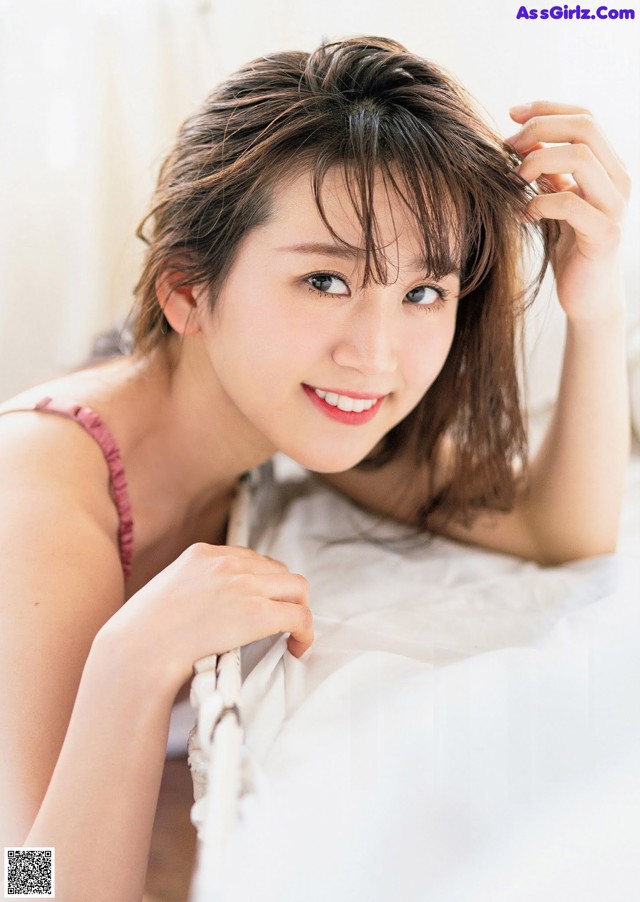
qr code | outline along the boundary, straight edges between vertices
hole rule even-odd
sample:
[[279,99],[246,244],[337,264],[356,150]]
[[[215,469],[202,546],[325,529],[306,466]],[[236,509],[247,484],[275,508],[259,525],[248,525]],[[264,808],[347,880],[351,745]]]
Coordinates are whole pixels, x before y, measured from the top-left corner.
[[6,898],[55,898],[55,857],[53,848],[5,848],[5,865],[4,892]]

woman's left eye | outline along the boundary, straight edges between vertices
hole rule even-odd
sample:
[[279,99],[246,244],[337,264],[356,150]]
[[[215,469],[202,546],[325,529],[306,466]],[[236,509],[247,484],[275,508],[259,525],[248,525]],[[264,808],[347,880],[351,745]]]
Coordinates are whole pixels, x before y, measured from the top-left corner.
[[443,301],[445,293],[431,286],[423,285],[413,289],[407,293],[406,297],[416,306],[437,306],[439,301]]

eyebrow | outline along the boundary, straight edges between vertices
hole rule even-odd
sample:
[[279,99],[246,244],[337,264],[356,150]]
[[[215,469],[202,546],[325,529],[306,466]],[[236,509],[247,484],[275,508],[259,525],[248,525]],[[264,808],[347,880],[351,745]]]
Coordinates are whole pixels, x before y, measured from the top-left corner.
[[[279,247],[275,249],[276,251],[292,253],[307,254],[318,254],[351,261],[363,258],[366,252],[361,249],[354,249],[344,246],[337,245],[329,242],[308,242],[285,247]],[[414,260],[409,263],[406,268],[410,271],[423,272],[428,269],[424,260]],[[452,270],[453,273],[457,274],[457,270]]]

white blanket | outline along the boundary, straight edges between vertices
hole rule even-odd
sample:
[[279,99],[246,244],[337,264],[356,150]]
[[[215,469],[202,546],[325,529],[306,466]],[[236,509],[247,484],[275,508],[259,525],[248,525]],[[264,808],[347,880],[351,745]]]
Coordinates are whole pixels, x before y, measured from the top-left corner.
[[[308,658],[299,661],[286,650],[286,634],[251,644],[242,649],[243,684],[240,706],[246,733],[246,792],[241,801],[240,821],[228,851],[223,902],[386,902],[392,900],[443,902],[602,902],[636,902],[640,897],[640,541],[639,517],[640,459],[630,469],[620,554],[549,569],[443,539],[388,549],[367,539],[326,547],[324,541],[370,529],[375,519],[288,461],[276,460],[280,485],[263,484],[256,499],[251,547],[282,560],[310,581],[316,640]],[[211,902],[204,844],[192,897],[197,902]],[[380,538],[402,535],[403,527],[387,522],[373,533]]]

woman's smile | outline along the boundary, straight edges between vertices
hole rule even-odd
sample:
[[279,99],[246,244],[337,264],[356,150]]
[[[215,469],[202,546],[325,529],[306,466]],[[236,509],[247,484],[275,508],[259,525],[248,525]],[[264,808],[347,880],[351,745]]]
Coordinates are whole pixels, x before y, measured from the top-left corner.
[[386,396],[380,396],[376,399],[365,399],[361,394],[358,400],[353,396],[321,391],[303,383],[303,389],[314,405],[327,416],[339,422],[349,425],[361,425],[370,421],[377,414],[383,403]]

